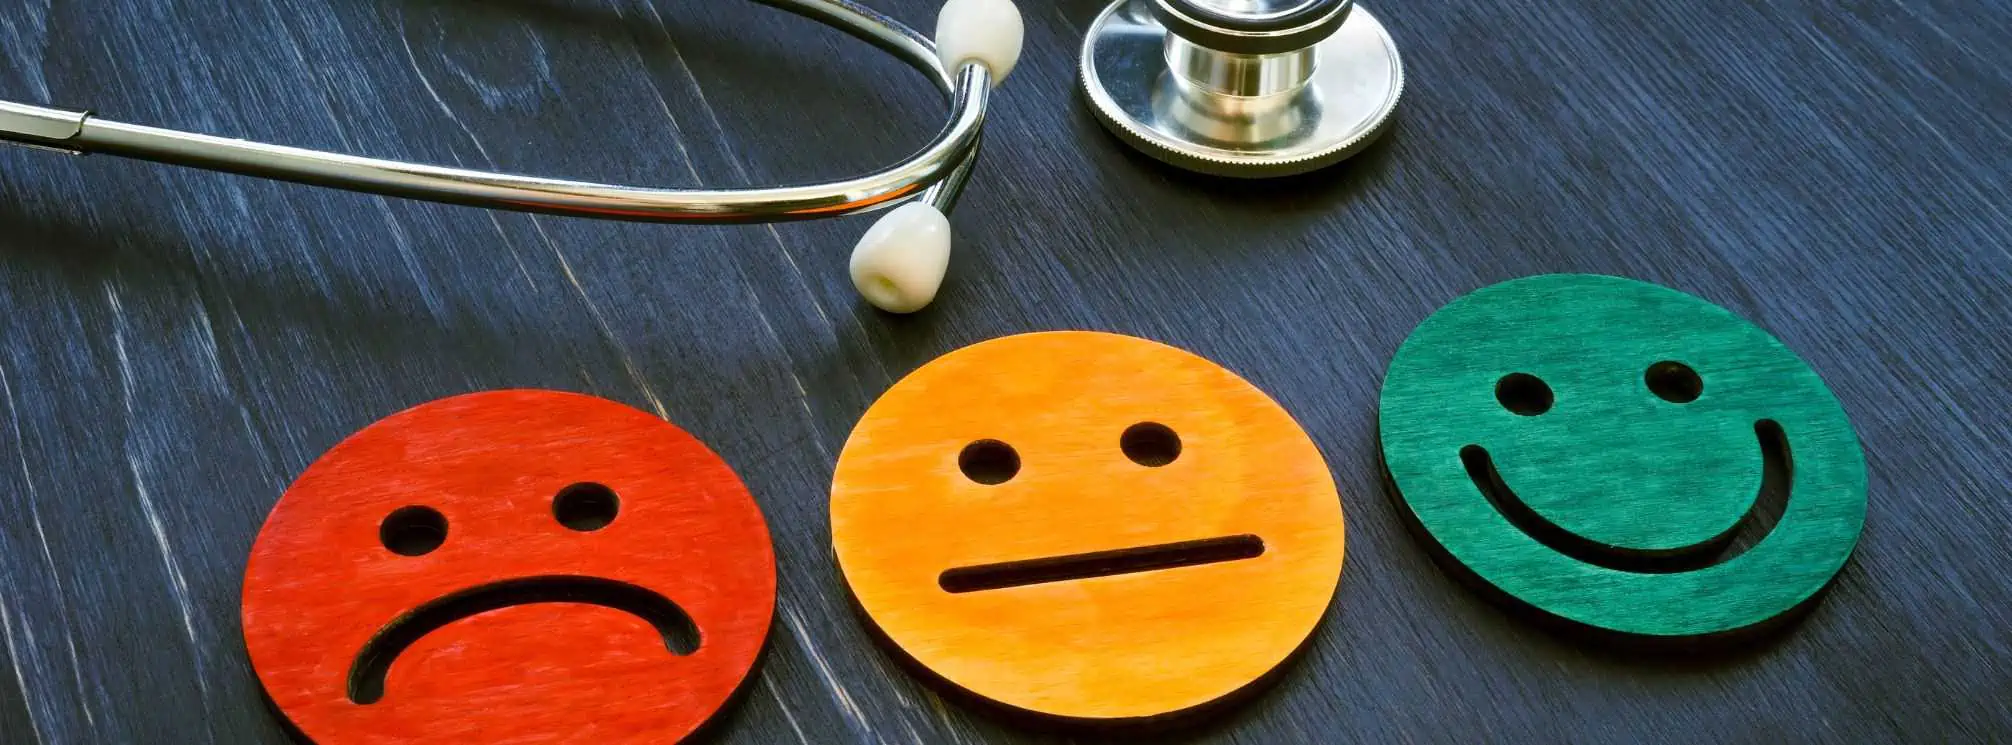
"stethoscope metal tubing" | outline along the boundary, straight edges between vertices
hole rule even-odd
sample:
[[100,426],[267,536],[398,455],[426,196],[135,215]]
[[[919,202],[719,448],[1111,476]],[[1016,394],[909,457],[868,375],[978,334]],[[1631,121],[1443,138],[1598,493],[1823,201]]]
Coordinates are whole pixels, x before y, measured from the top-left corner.
[[812,219],[871,211],[919,196],[947,213],[958,197],[975,161],[994,76],[984,64],[968,63],[952,74],[939,63],[932,41],[904,25],[850,0],[755,0],[824,22],[890,52],[931,77],[951,96],[951,120],[932,142],[904,161],[862,177],[811,185],[716,190],[645,188],[426,165],[211,136],[100,119],[87,114],[0,102],[0,139],[80,153],[99,153],[370,193],[489,208],[641,222],[722,223],[774,222]]

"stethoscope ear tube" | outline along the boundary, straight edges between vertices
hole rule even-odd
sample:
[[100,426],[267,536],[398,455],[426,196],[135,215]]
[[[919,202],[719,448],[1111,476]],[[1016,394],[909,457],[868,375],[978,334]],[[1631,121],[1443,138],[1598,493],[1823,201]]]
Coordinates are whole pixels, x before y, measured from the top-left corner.
[[90,116],[88,112],[72,111],[0,101],[0,140],[29,147],[71,154],[82,154],[81,150],[71,144],[81,132],[83,126]]
[[[79,154],[97,153],[356,191],[487,208],[592,218],[665,223],[758,223],[819,219],[882,209],[916,198],[940,214],[947,214],[961,193],[978,152],[990,91],[1017,60],[1021,44],[1020,17],[1011,0],[949,0],[939,18],[939,34],[952,43],[942,49],[909,27],[849,0],[758,0],[839,28],[899,57],[936,80],[951,97],[949,121],[930,143],[903,161],[863,176],[817,184],[733,189],[661,189],[546,178],[420,164],[219,137],[107,120],[82,112],[0,101],[0,141]],[[917,292],[906,292],[901,307],[912,305]]]
[[[932,302],[947,271],[953,233],[947,217],[975,165],[978,145],[974,143],[972,151],[949,177],[930,188],[921,200],[898,207],[878,220],[855,246],[848,268],[856,289],[870,304],[887,312],[906,313],[917,311]],[[936,41],[937,53],[944,69],[984,68],[995,75],[994,86],[1012,71],[1023,48],[1024,27],[1018,9],[1010,0],[949,0],[939,13]]]

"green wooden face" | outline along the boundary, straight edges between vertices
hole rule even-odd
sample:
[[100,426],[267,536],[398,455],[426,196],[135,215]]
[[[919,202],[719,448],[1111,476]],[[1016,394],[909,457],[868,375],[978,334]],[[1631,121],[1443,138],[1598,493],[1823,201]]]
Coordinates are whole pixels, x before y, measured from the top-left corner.
[[[1627,279],[1589,275],[1542,275],[1498,284],[1461,297],[1426,320],[1401,346],[1384,381],[1378,422],[1384,460],[1400,495],[1426,532],[1455,560],[1516,600],[1570,621],[1631,635],[1681,637],[1736,631],[1774,618],[1813,597],[1843,567],[1863,524],[1866,482],[1862,452],[1842,408],[1813,370],[1771,335],[1719,307],[1680,292]],[[1770,487],[1787,492],[1778,522],[1768,527],[1762,497]]]

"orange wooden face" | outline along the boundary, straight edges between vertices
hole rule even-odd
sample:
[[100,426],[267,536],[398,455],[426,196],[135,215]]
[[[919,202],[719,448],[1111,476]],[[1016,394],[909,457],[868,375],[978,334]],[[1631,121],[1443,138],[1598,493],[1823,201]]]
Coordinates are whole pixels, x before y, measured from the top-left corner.
[[995,339],[940,357],[899,382],[871,407],[851,435],[837,465],[831,503],[834,547],[846,581],[873,622],[913,660],[966,691],[1021,710],[1074,719],[1127,720],[1173,713],[1210,703],[1246,686],[1281,664],[1309,637],[1334,594],[1343,562],[1343,515],[1332,477],[1311,439],[1282,408],[1251,384],[1206,359],[1154,342],[1104,333],[1050,332]]
[[661,419],[613,402],[575,394],[516,390],[470,394],[428,403],[381,420],[340,443],[311,465],[279,500],[254,544],[243,589],[242,620],[251,661],[274,704],[306,735],[317,743],[666,742],[690,734],[726,702],[751,669],[765,641],[775,602],[775,568],[768,532],[755,502],[727,465],[695,438]]

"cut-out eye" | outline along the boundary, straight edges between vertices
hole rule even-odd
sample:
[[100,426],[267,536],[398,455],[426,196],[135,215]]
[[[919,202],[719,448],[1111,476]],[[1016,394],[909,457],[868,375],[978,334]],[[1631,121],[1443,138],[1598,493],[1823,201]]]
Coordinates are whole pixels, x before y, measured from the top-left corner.
[[1552,389],[1540,378],[1534,375],[1518,372],[1503,376],[1494,388],[1497,401],[1506,409],[1521,416],[1534,416],[1543,414],[1553,406],[1555,399]]
[[958,463],[961,471],[971,480],[979,484],[996,485],[1011,480],[1020,468],[1020,460],[1016,451],[1008,444],[998,440],[985,439],[970,443],[959,454]]
[[380,541],[389,550],[399,555],[416,557],[432,552],[443,544],[447,534],[447,522],[444,516],[436,510],[426,506],[406,506],[393,511],[380,523]]
[[1702,395],[1703,381],[1694,369],[1680,362],[1672,361],[1660,361],[1648,367],[1644,374],[1645,383],[1651,392],[1669,402],[1683,404],[1697,400]]
[[600,483],[583,482],[571,485],[561,490],[553,499],[552,508],[554,516],[559,523],[572,530],[586,532],[598,530],[610,524],[616,517],[619,510],[620,500],[612,489]]
[[1157,422],[1141,422],[1126,429],[1121,435],[1120,444],[1122,451],[1133,461],[1143,466],[1158,467],[1170,464],[1179,457],[1182,447],[1180,437],[1170,428]]

